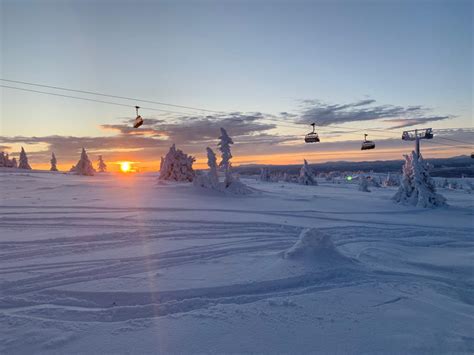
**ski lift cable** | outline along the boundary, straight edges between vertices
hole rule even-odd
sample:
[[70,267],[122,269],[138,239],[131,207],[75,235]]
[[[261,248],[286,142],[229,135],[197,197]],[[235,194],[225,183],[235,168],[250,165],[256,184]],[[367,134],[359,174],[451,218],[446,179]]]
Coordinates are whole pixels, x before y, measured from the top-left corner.
[[85,90],[73,89],[63,87],[27,82],[19,81],[0,78],[0,81],[8,82],[32,86],[41,87],[64,91],[81,93],[85,94],[98,96],[107,97],[138,102],[150,103],[154,104],[192,110],[219,113],[223,113],[225,112],[196,107],[188,106],[173,104],[157,101],[141,99],[123,96],[114,95]]
[[436,137],[440,139],[441,139],[455,142],[464,144],[473,145],[474,145],[474,143],[470,142],[467,142],[454,139],[441,137]]
[[[113,105],[125,107],[129,107],[135,108],[135,105],[131,105],[115,102],[108,101],[82,97],[68,95],[43,91],[31,89],[21,88],[12,86],[2,85],[0,83],[0,87],[5,88],[23,91],[43,94],[62,97],[94,102]],[[140,106],[141,109],[168,113],[179,114],[184,114],[186,113],[176,111],[160,109],[148,107],[144,107]]]
[[[106,94],[92,91],[73,89],[63,87],[13,80],[0,78],[0,81],[8,82],[39,87],[42,87],[65,91],[82,93],[92,95],[114,98],[139,102],[143,102],[185,109],[225,114],[225,112],[197,107],[172,104],[159,101],[147,100],[122,96]],[[125,107],[136,107],[134,106],[121,103],[95,99],[42,91],[17,87],[5,85],[0,85],[0,87],[17,90],[50,95],[100,103],[108,104]],[[377,132],[379,136],[390,138],[395,138],[394,136],[382,135],[378,132],[386,133],[384,132],[397,133],[392,129],[360,128],[332,125],[319,126],[317,130],[328,131],[325,127],[350,130],[352,131],[346,133],[366,132]],[[295,123],[276,118],[266,119],[268,120],[283,122],[286,124],[278,124],[276,125],[290,128],[301,128],[302,123]],[[141,107],[141,109],[176,114],[188,114],[185,112],[167,110],[149,107]],[[437,136],[440,139],[449,140],[464,144],[473,144],[471,143]]]
[[440,145],[452,147],[456,148],[471,149],[472,147],[473,146],[458,145],[454,145],[440,142],[429,140],[426,141],[429,143]]
[[[127,104],[116,102],[102,100],[84,97],[75,96],[63,94],[44,91],[32,89],[23,88],[12,86],[4,85],[0,84],[0,87],[10,89],[42,94],[74,99],[93,102],[125,107],[131,107],[135,108],[135,106]],[[144,107],[140,106],[141,109],[176,114],[187,114],[183,112],[169,110],[160,109],[149,107]],[[290,128],[301,128],[301,124],[293,123],[285,121],[286,125],[278,123],[277,126],[282,126]],[[325,126],[317,129],[324,131],[330,131],[323,127],[333,127],[340,128],[335,126]],[[268,121],[271,120],[272,122],[276,119],[264,119]],[[361,131],[362,130],[357,130],[353,132]],[[275,121],[283,121],[278,119]],[[340,127],[345,128],[347,127]]]

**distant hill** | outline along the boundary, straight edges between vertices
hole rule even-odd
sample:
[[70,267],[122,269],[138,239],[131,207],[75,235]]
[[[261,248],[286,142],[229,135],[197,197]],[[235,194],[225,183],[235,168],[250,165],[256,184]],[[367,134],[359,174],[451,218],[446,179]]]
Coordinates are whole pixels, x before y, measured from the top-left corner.
[[[401,172],[404,160],[388,160],[386,161],[371,161],[355,162],[341,161],[312,164],[309,165],[317,172],[344,171],[350,172],[359,171],[383,173],[394,172]],[[443,177],[460,177],[463,175],[467,177],[474,177],[474,159],[464,155],[448,158],[425,159],[434,167],[431,173],[432,176]],[[242,175],[252,175],[259,174],[262,167],[268,167],[271,172],[286,172],[290,174],[298,174],[302,165],[263,165],[253,164],[251,165],[242,165],[234,168],[235,171]]]

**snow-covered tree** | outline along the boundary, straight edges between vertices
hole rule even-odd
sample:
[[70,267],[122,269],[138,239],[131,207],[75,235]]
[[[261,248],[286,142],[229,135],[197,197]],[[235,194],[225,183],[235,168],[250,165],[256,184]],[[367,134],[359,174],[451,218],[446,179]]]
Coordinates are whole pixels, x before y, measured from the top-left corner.
[[207,147],[207,154],[209,170],[206,175],[200,175],[196,177],[194,181],[194,185],[206,188],[217,189],[219,185],[219,181],[217,167],[217,161],[216,156],[214,152],[211,148]]
[[387,175],[386,179],[383,181],[382,185],[385,187],[398,186],[398,184],[397,180],[393,178],[389,172]]
[[304,158],[304,163],[300,171],[300,174],[298,180],[299,184],[308,185],[318,185],[318,184],[312,170],[309,166],[306,160]]
[[284,172],[283,175],[282,180],[285,182],[292,182],[291,176],[286,172]]
[[28,162],[28,159],[25,151],[23,147],[21,147],[21,150],[19,160],[19,164],[18,168],[22,169],[26,169],[31,170],[31,168]]
[[80,175],[93,176],[95,172],[95,170],[90,160],[89,159],[85,149],[83,147],[82,149],[81,156],[77,164],[76,165],[72,167],[70,171],[75,173],[76,175]]
[[57,164],[57,160],[53,151],[52,156],[52,157],[50,161],[51,165],[50,171],[58,171],[56,164]]
[[173,144],[164,158],[161,158],[160,174],[159,178],[160,180],[179,181],[183,182],[185,181],[192,182],[195,176],[195,173],[192,167],[195,160],[195,158],[186,154],[182,151],[180,149],[176,149],[175,144]]
[[16,158],[12,158],[10,162],[11,167],[13,168],[17,168],[18,166],[18,164]]
[[98,158],[98,171],[101,172],[106,172],[107,166],[103,160],[103,159],[102,155],[99,155]]
[[268,182],[272,180],[271,177],[269,169],[267,167],[263,167],[261,168],[260,177],[260,181],[263,181]]
[[441,185],[442,188],[448,188],[449,184],[448,180],[446,177]]
[[370,176],[372,177],[367,177],[368,182],[369,186],[373,187],[377,187],[377,188],[381,186],[379,182],[379,179],[375,176]]
[[221,162],[219,163],[219,167],[222,168],[225,174],[225,180],[224,182],[227,188],[232,182],[233,178],[231,172],[231,164],[230,159],[232,158],[231,149],[231,145],[235,143],[233,141],[224,128],[220,128],[221,134],[219,138],[218,148],[221,153]]
[[449,182],[448,188],[452,190],[454,190],[458,189],[458,184],[456,180],[453,180]]
[[397,192],[393,197],[393,200],[399,203],[411,205],[419,207],[428,208],[438,207],[446,205],[446,199],[441,195],[437,193],[434,181],[429,174],[429,167],[424,161],[421,155],[419,157],[414,151],[409,155],[405,155],[405,163],[403,167],[403,173],[400,186]]
[[217,186],[219,182],[218,173],[218,169],[216,156],[213,150],[209,147],[206,148],[207,152],[208,163],[209,169],[208,176],[210,181],[213,186]]
[[358,190],[364,192],[371,192],[368,187],[369,187],[369,185],[368,178],[362,175],[359,178],[359,185]]

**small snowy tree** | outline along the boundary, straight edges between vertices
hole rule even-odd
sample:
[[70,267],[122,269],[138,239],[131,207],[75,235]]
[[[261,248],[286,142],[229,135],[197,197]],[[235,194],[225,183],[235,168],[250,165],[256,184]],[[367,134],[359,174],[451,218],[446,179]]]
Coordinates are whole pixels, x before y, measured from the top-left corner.
[[269,169],[267,167],[263,167],[261,168],[260,177],[260,181],[268,182],[272,180],[271,177]]
[[7,166],[7,162],[6,157],[4,152],[0,152],[0,167],[5,167]]
[[17,168],[18,166],[18,164],[16,158],[12,158],[11,162],[10,164],[12,168]]
[[70,171],[75,173],[77,175],[93,176],[95,172],[95,170],[90,160],[89,159],[85,149],[83,147],[82,149],[81,156],[78,162],[75,166],[72,167]]
[[446,177],[441,185],[442,188],[448,188],[449,184],[448,180]]
[[208,174],[209,180],[212,186],[216,187],[217,186],[219,182],[218,173],[218,169],[216,156],[214,152],[211,148],[207,147],[206,150],[207,150],[207,154],[209,170]]
[[51,165],[50,171],[58,171],[56,164],[57,166],[57,160],[53,151],[52,156],[52,157],[50,161]]
[[22,169],[26,169],[31,170],[31,168],[28,162],[28,159],[25,151],[23,147],[21,147],[21,150],[19,160],[19,164],[18,168]]
[[284,172],[283,175],[282,180],[285,182],[291,182],[292,180],[291,176],[286,172]]
[[368,187],[369,187],[368,178],[364,176],[361,175],[359,178],[359,185],[358,190],[364,192],[371,192]]
[[318,185],[313,173],[306,160],[304,158],[304,163],[300,171],[299,179],[298,180],[299,184],[308,185]]
[[186,154],[180,150],[175,148],[175,144],[173,144],[164,158],[161,158],[160,174],[159,178],[160,180],[179,181],[183,182],[185,181],[192,182],[195,176],[195,173],[192,166],[195,160],[195,158]]
[[400,186],[397,192],[393,197],[393,200],[399,203],[411,205],[426,208],[430,208],[446,206],[446,199],[441,195],[436,193],[436,189],[434,181],[429,174],[429,167],[424,161],[421,155],[419,157],[413,150],[411,155],[405,155],[405,163],[403,167],[403,173]]
[[102,172],[106,172],[107,166],[103,160],[102,155],[99,155],[98,158],[98,171],[102,173]]
[[194,185],[206,188],[218,189],[219,183],[217,168],[217,160],[215,154],[211,148],[207,147],[207,154],[209,170],[207,175],[203,175],[197,176],[194,181]]
[[396,180],[391,176],[390,171],[387,175],[386,179],[383,181],[382,185],[385,187],[398,186],[398,184]]
[[224,128],[220,128],[221,134],[218,145],[219,149],[221,153],[221,162],[219,163],[219,167],[222,168],[225,174],[225,180],[224,182],[227,188],[232,182],[233,178],[231,172],[231,164],[230,159],[232,158],[231,149],[231,145],[235,143],[233,141]]

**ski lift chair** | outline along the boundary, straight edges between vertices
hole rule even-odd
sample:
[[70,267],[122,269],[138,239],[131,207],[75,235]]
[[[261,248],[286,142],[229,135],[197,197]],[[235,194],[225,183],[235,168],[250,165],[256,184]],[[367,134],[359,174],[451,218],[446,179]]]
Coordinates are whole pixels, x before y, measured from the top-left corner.
[[133,127],[136,128],[140,127],[143,123],[144,122],[142,117],[138,114],[138,109],[140,108],[139,106],[135,106],[136,110],[136,112],[137,118],[136,116],[135,121]]
[[315,143],[320,142],[319,136],[318,135],[316,131],[315,133],[315,123],[312,123],[311,125],[313,129],[311,133],[306,134],[305,139],[305,143]]
[[426,139],[432,139],[433,137],[433,133],[431,128],[427,128],[429,129],[426,129],[424,137]]
[[375,143],[367,140],[367,134],[364,134],[364,141],[362,143],[362,147],[361,145],[360,150],[374,149],[375,147]]
[[361,150],[365,150],[374,149],[375,147],[375,143],[372,141],[367,140],[367,134],[364,134],[364,141],[362,143]]

